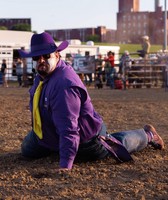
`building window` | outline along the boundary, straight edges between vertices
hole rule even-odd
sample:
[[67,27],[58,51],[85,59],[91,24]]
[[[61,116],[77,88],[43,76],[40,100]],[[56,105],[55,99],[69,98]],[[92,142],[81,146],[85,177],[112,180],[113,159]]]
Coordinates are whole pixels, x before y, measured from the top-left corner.
[[145,22],[144,24],[144,28],[146,28],[147,24]]
[[70,30],[66,30],[65,33],[65,37],[66,39],[70,39]]
[[126,19],[126,16],[124,14],[123,16],[123,21],[127,20]]
[[80,29],[80,37],[82,40],[83,42],[85,38],[85,29]]

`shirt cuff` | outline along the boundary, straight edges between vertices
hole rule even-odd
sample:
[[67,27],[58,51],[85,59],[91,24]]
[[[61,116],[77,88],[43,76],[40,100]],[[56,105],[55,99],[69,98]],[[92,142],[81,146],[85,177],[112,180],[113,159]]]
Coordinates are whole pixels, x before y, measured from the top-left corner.
[[65,159],[61,159],[60,162],[60,164],[59,164],[61,168],[65,168],[72,169],[73,164],[73,160],[68,159],[70,160]]

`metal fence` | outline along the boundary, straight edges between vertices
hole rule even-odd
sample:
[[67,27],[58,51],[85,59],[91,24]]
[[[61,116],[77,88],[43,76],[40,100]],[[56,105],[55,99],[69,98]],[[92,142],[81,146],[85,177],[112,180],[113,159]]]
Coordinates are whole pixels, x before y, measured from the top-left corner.
[[[145,88],[158,87],[163,87],[168,88],[168,67],[167,62],[168,58],[166,56],[166,61],[163,59],[147,59],[147,60],[136,58],[131,58],[131,66],[128,67],[122,66],[125,67],[124,72],[123,74],[118,74],[119,69],[119,65],[115,65],[116,72],[115,76],[112,77],[114,82],[116,80],[120,80],[122,85],[123,85],[122,88],[140,88],[147,87]],[[96,71],[97,66],[96,59],[94,65],[95,66],[93,71],[93,59],[92,61],[92,70],[91,72],[86,74],[84,73],[79,73],[80,77],[81,77],[85,84],[94,84],[94,86],[97,82],[97,69]],[[23,80],[26,85],[32,85],[33,83],[34,75],[35,75],[33,71],[32,72],[33,67],[33,63],[30,59],[27,63],[25,72],[23,75]],[[7,68],[6,79],[9,81],[17,81],[17,78],[15,70],[12,65],[12,60],[7,58],[6,57]],[[103,63],[102,61],[102,69],[101,80],[102,84],[110,87],[112,86],[108,83],[107,76],[107,72],[105,62]],[[2,84],[2,76],[0,73],[0,84]]]

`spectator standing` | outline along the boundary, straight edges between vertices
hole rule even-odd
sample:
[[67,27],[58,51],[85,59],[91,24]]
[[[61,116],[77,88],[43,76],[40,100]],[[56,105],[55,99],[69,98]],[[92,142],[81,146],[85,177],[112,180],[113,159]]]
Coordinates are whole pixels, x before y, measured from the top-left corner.
[[97,57],[97,59],[95,61],[95,75],[102,80],[102,65],[103,59],[102,61],[102,56],[100,53]]
[[106,79],[107,80],[106,85],[111,87],[113,90],[115,87],[115,86],[114,82],[116,73],[115,64],[115,53],[111,51],[110,50],[107,54],[107,58],[104,58],[105,63],[105,67]]
[[121,75],[125,74],[125,72],[131,68],[132,63],[132,59],[131,58],[128,50],[125,50],[120,59],[119,68],[119,74],[123,74]]
[[21,58],[17,58],[16,66],[16,70],[17,80],[19,85],[17,86],[21,87],[22,86],[22,82],[23,70],[23,60],[22,62]]
[[[27,71],[27,59],[23,58],[22,61],[23,65],[22,63],[23,68],[22,72],[23,70],[22,75],[22,81],[23,85],[21,86],[26,87],[28,86],[28,82]],[[25,48],[23,47],[21,47],[21,50],[25,50]]]
[[111,51],[110,50],[107,54],[108,57],[103,59],[107,62],[110,62],[111,68],[114,68],[115,62],[114,64],[115,58],[115,53]]
[[141,44],[142,50],[139,50],[137,51],[139,56],[145,59],[145,61],[148,57],[148,53],[149,55],[151,45],[149,40],[149,36],[145,36],[147,35],[143,36],[142,37],[142,43]]
[[149,55],[151,45],[149,40],[149,36],[143,36],[142,39],[143,40],[142,43],[143,56],[146,60],[148,57],[148,53]]
[[124,88],[125,90],[128,83],[128,72],[131,68],[132,64],[132,60],[131,58],[128,50],[125,50],[123,55],[121,56],[119,66],[119,74],[121,75],[123,83]]
[[2,61],[1,69],[2,77],[3,85],[2,83],[3,87],[8,87],[7,78],[6,80],[7,66],[6,61],[4,58]]
[[22,85],[23,87],[27,87],[28,86],[28,82],[27,71],[27,60],[26,59],[22,59],[23,67],[23,71],[22,82],[23,84]]

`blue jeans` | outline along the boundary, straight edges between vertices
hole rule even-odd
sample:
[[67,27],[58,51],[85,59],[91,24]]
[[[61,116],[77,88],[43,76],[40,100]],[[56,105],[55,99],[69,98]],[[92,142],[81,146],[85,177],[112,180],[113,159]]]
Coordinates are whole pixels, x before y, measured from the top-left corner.
[[146,132],[145,133],[144,129],[135,129],[137,130],[132,130],[117,132],[112,134],[112,136],[116,138],[116,139],[120,141],[127,150],[130,153],[142,150],[143,149],[148,145],[148,138]]
[[[136,129],[134,130],[123,131],[119,132],[113,133],[108,134],[108,136],[112,135],[114,137],[122,143],[123,145],[127,150],[130,153],[142,150],[143,149],[148,145],[148,138],[146,132],[145,133],[144,129]],[[103,124],[100,133],[99,131],[99,135],[106,136],[107,133],[105,124]]]
[[[120,132],[112,133],[112,136],[119,140],[127,150],[130,153],[144,149],[147,146],[148,142],[147,134],[145,133],[144,129],[139,129],[135,130],[123,131]],[[26,137],[25,137],[21,146],[21,151],[23,156],[30,157],[38,158],[48,156],[52,151],[38,144],[38,142],[36,134],[32,131],[30,131]],[[101,159],[110,155],[108,151],[105,147],[100,144],[99,140],[95,138],[96,139],[88,141],[84,144],[80,144],[79,147],[78,155],[84,158],[86,157],[88,160],[88,154],[90,158],[92,160],[98,159]],[[103,124],[101,129],[98,134],[104,136],[108,135],[107,134],[106,130],[106,126]]]
[[20,87],[22,84],[22,74],[18,74],[17,77],[17,79]]
[[51,150],[48,149],[38,144],[38,142],[36,134],[32,131],[30,131],[24,139],[21,146],[21,152],[23,156],[28,157],[35,158],[39,158],[47,156],[51,154]]

